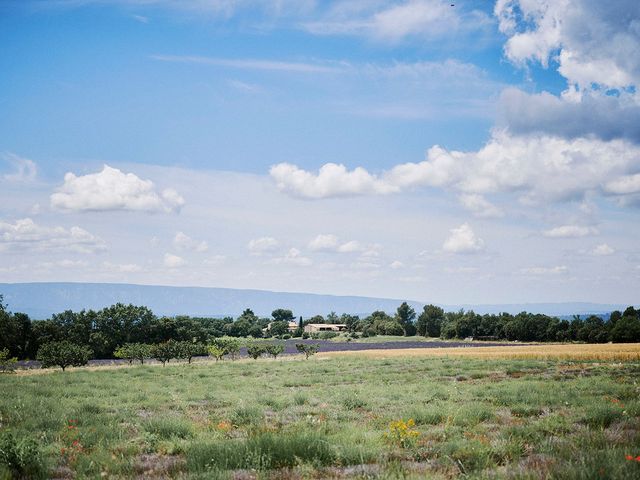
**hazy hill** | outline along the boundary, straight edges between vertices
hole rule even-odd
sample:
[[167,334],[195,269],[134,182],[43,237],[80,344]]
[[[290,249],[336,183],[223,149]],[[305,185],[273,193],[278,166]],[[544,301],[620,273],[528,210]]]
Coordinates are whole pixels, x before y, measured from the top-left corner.
[[[246,308],[252,308],[257,315],[267,316],[276,308],[291,308],[295,315],[306,317],[317,314],[325,315],[333,310],[338,313],[367,314],[378,309],[392,313],[403,300],[352,296],[342,296],[220,288],[155,286],[126,284],[96,283],[18,283],[12,284],[0,283],[0,291],[10,311],[28,313],[32,318],[43,319],[65,310],[98,309],[118,302],[149,306],[158,315],[225,316],[236,316]],[[445,310],[472,309],[479,313],[495,313],[502,312],[517,313],[524,310],[532,312],[563,316],[577,314],[606,313],[626,306],[588,303],[534,303],[530,304],[488,305],[442,305]],[[408,301],[417,311],[427,302]]]

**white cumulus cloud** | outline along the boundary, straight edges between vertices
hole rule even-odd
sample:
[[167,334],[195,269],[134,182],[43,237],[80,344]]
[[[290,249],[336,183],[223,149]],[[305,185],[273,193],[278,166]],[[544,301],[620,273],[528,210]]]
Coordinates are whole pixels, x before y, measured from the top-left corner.
[[322,166],[317,174],[303,170],[296,166],[288,163],[281,163],[271,167],[270,174],[275,181],[279,190],[297,196],[305,198],[319,198],[349,196],[361,194],[381,194],[394,192],[399,190],[368,173],[364,168],[358,167],[350,171],[343,165],[328,163]]
[[280,244],[275,238],[271,237],[262,237],[250,240],[247,246],[248,249],[251,254],[258,255],[268,252],[272,252],[277,250]]
[[594,227],[577,225],[563,225],[544,231],[543,234],[545,237],[554,238],[572,238],[583,237],[591,235],[596,235],[600,232]]
[[40,251],[68,251],[82,253],[93,253],[106,250],[105,242],[98,237],[77,226],[73,226],[69,229],[60,226],[54,227],[39,225],[29,218],[24,218],[11,223],[0,221],[0,250],[11,250],[9,249]]
[[615,249],[609,246],[608,244],[604,243],[605,244],[600,244],[595,247],[594,248],[591,252],[593,255],[602,256],[606,256],[611,255],[615,253]]
[[177,232],[173,240],[173,244],[178,250],[185,251],[192,251],[200,253],[208,251],[208,245],[206,241],[201,241],[195,240],[190,237],[182,232]]
[[472,212],[475,216],[483,218],[501,217],[505,214],[496,206],[487,200],[483,195],[477,194],[462,194],[458,197],[460,202],[464,208]]
[[169,253],[165,253],[163,261],[164,266],[170,268],[177,268],[182,266],[186,263],[184,259],[177,255]]
[[443,251],[450,253],[475,253],[484,249],[484,242],[481,238],[477,237],[475,233],[472,229],[469,224],[465,223],[458,227],[450,230],[450,235],[443,244]]
[[156,191],[153,182],[141,179],[133,173],[125,173],[118,169],[104,164],[102,172],[78,176],[70,172],[65,175],[63,184],[50,198],[52,207],[62,210],[77,211],[97,211],[124,210],[154,212],[169,212],[178,211],[184,204],[184,200],[174,189],[166,189],[161,192]]
[[288,264],[298,266],[309,266],[313,263],[311,259],[304,256],[300,250],[295,248],[290,248],[284,256],[275,258],[270,261],[270,263],[277,264]]

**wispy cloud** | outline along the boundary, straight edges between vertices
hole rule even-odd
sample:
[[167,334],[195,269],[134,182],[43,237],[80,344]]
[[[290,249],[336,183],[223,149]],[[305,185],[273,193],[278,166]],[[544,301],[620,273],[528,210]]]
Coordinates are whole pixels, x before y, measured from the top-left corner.
[[151,58],[159,61],[181,63],[201,64],[221,67],[252,70],[275,71],[280,71],[292,73],[332,73],[340,71],[341,67],[311,63],[253,59],[229,59],[212,57],[188,55],[152,55]]

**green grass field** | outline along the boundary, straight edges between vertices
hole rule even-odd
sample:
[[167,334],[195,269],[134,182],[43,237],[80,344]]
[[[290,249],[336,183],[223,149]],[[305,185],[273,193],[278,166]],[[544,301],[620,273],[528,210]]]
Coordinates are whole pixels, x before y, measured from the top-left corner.
[[348,358],[206,362],[191,364],[71,370],[64,373],[0,375],[0,479],[25,475],[32,478],[309,478],[640,478],[640,401],[640,363],[457,359],[451,358],[402,358],[376,359]]

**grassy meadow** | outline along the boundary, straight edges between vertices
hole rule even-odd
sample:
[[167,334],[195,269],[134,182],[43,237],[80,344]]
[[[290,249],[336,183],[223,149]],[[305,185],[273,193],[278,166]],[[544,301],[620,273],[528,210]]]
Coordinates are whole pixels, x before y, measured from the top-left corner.
[[508,358],[437,357],[385,351],[387,358],[357,355],[318,356],[307,361],[297,358],[251,360],[83,369],[47,373],[33,372],[0,375],[0,479],[24,476],[30,478],[200,478],[311,478],[640,478],[640,369],[637,357],[624,360],[595,353],[593,358]]

